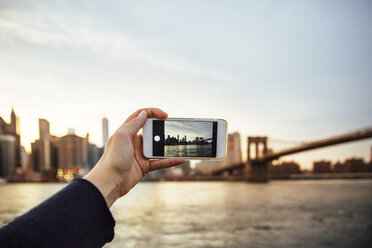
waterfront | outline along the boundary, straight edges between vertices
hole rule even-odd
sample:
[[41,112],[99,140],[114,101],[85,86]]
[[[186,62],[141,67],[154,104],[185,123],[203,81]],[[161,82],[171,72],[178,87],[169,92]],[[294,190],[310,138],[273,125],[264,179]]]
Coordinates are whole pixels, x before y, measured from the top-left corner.
[[[272,247],[369,247],[372,241],[372,180],[303,180],[301,181],[273,181],[267,184],[251,184],[240,182],[156,182],[140,183],[125,197],[117,201],[111,209],[116,220],[115,240],[104,247]],[[8,184],[0,185],[0,225],[4,224],[26,211],[62,188],[66,184],[53,184]]]
[[199,145],[191,144],[189,145],[165,145],[164,148],[164,152],[165,156],[178,157],[178,156],[183,157],[211,157],[212,155],[212,144],[207,144]]

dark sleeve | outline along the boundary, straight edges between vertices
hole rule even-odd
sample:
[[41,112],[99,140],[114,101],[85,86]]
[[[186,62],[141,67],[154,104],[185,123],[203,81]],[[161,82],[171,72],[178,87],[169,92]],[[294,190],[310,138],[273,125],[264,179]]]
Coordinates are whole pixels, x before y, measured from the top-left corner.
[[77,179],[50,198],[24,215],[17,218],[0,229],[0,247],[82,247],[101,247],[106,243],[112,241],[114,234],[114,230],[115,222],[102,194],[93,184],[86,180],[82,179]]

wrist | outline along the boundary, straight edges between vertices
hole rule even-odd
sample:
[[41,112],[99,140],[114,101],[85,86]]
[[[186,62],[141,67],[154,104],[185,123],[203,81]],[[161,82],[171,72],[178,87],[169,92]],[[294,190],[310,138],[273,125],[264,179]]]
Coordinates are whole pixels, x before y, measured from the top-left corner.
[[102,194],[109,208],[110,208],[115,201],[121,196],[120,179],[117,174],[114,173],[102,163],[101,159],[96,165],[84,178],[94,184]]

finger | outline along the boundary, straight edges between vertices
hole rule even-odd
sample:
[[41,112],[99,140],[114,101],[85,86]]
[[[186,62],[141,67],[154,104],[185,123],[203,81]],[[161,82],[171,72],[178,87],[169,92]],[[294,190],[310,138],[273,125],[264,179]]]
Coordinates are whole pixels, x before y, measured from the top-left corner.
[[124,125],[121,126],[120,129],[125,129],[127,133],[132,135],[137,134],[139,130],[143,127],[147,119],[148,115],[146,111],[144,110],[142,110],[137,117],[134,118]]
[[137,160],[140,160],[144,158],[142,152],[143,143],[143,139],[141,134],[139,134],[139,136],[138,134],[136,138],[135,136],[134,142],[134,146],[133,144],[135,156]]
[[143,138],[142,134],[138,134],[136,140],[135,138],[136,143],[134,145],[134,150],[136,155],[137,153],[142,156],[137,158],[141,159],[139,158],[144,158],[142,153],[143,147]]
[[147,174],[149,170],[149,164],[147,161],[144,163],[142,162],[146,160],[143,155],[142,151],[143,141],[142,135],[137,135],[137,136],[134,140],[134,155],[139,165],[142,172],[143,176]]
[[162,119],[166,119],[168,115],[167,114],[167,113],[157,108],[141,108],[128,117],[126,121],[124,122],[126,123],[130,121],[136,117],[137,117],[140,112],[144,110],[145,111],[147,112],[148,116],[148,118],[155,118]]
[[160,169],[172,167],[184,163],[185,159],[183,158],[172,158],[168,159],[156,160],[150,161],[150,171],[158,170]]

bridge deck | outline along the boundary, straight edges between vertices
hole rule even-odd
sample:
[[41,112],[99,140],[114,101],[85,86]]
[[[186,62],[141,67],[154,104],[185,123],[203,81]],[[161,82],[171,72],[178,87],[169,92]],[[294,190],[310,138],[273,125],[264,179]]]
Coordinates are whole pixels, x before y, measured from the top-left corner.
[[[259,162],[263,164],[272,160],[278,159],[279,157],[296,153],[324,147],[339,144],[363,139],[372,138],[372,128],[369,128],[355,132],[329,138],[315,141],[307,143],[291,148],[282,150],[253,161]],[[223,173],[225,171],[230,171],[244,167],[244,162],[239,164],[235,164],[216,169],[211,172],[212,175]]]
[[372,128],[367,128],[369,129],[366,129],[351,133],[334,137],[329,138],[311,142],[300,145],[299,146],[287,149],[271,154],[260,159],[262,161],[270,161],[286,155],[292,154],[309,150],[316,149],[328,146],[344,143],[363,139],[370,138],[372,137]]

